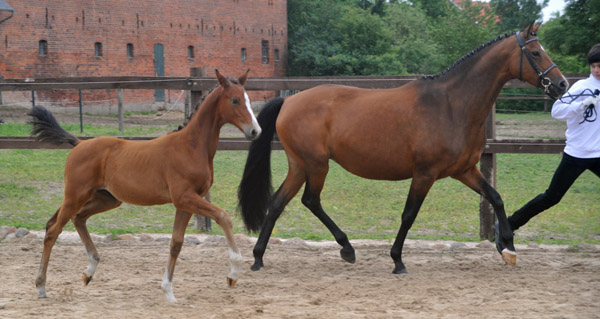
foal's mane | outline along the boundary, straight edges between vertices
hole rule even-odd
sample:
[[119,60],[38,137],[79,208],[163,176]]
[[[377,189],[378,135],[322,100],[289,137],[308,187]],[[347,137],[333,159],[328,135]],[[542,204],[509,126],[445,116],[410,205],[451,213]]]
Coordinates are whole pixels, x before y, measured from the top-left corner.
[[500,41],[513,35],[514,33],[508,33],[491,40],[468,53],[456,61],[449,67],[443,71],[435,75],[427,75],[422,77],[422,79],[435,79],[440,77],[446,74],[460,64],[466,60],[474,56],[485,48],[495,43]]

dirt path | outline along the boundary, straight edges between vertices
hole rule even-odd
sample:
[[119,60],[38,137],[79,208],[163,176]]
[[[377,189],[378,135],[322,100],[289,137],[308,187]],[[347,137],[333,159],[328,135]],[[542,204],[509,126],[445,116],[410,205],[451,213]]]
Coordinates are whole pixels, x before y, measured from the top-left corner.
[[54,247],[48,273],[48,299],[38,299],[34,283],[42,248],[42,239],[34,238],[0,243],[0,318],[309,318],[579,318],[598,318],[600,311],[600,252],[597,248],[577,252],[541,247],[519,249],[518,265],[514,267],[505,266],[493,247],[434,248],[415,241],[408,242],[404,259],[410,274],[399,276],[391,274],[392,262],[389,256],[390,243],[383,241],[354,241],[357,252],[357,264],[349,264],[342,261],[334,243],[308,245],[299,239],[272,246],[265,255],[265,268],[258,272],[250,272],[252,243],[241,241],[240,246],[244,259],[244,272],[235,289],[229,289],[226,284],[226,275],[229,269],[226,245],[219,236],[210,236],[197,245],[185,243],[175,272],[174,291],[179,303],[169,305],[159,287],[168,255],[168,241],[113,241],[98,244],[101,261],[93,281],[85,288],[81,281],[81,273],[88,264],[83,246],[79,243],[60,242]]

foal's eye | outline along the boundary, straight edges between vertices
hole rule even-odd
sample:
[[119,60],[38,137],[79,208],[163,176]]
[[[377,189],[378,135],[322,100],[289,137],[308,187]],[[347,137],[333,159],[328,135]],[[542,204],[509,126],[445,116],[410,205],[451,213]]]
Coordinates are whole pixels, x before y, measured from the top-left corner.
[[540,57],[540,55],[539,51],[533,51],[532,54],[534,57]]
[[234,106],[239,104],[239,99],[235,98],[234,97],[231,101]]

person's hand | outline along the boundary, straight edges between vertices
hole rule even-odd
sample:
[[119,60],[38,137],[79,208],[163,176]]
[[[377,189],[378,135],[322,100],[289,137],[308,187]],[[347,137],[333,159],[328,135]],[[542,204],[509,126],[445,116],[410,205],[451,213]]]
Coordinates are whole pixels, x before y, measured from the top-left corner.
[[580,108],[583,110],[587,108],[588,106],[592,105],[596,106],[600,100],[600,96],[590,96],[583,100]]

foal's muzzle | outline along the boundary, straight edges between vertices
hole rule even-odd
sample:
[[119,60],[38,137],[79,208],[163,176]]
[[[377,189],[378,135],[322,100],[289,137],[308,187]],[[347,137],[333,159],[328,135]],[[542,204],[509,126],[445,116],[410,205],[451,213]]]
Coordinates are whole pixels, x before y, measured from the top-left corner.
[[244,134],[246,139],[250,141],[256,140],[260,135],[262,130],[261,130],[260,126],[256,125],[258,126],[252,126],[244,127],[243,130]]

